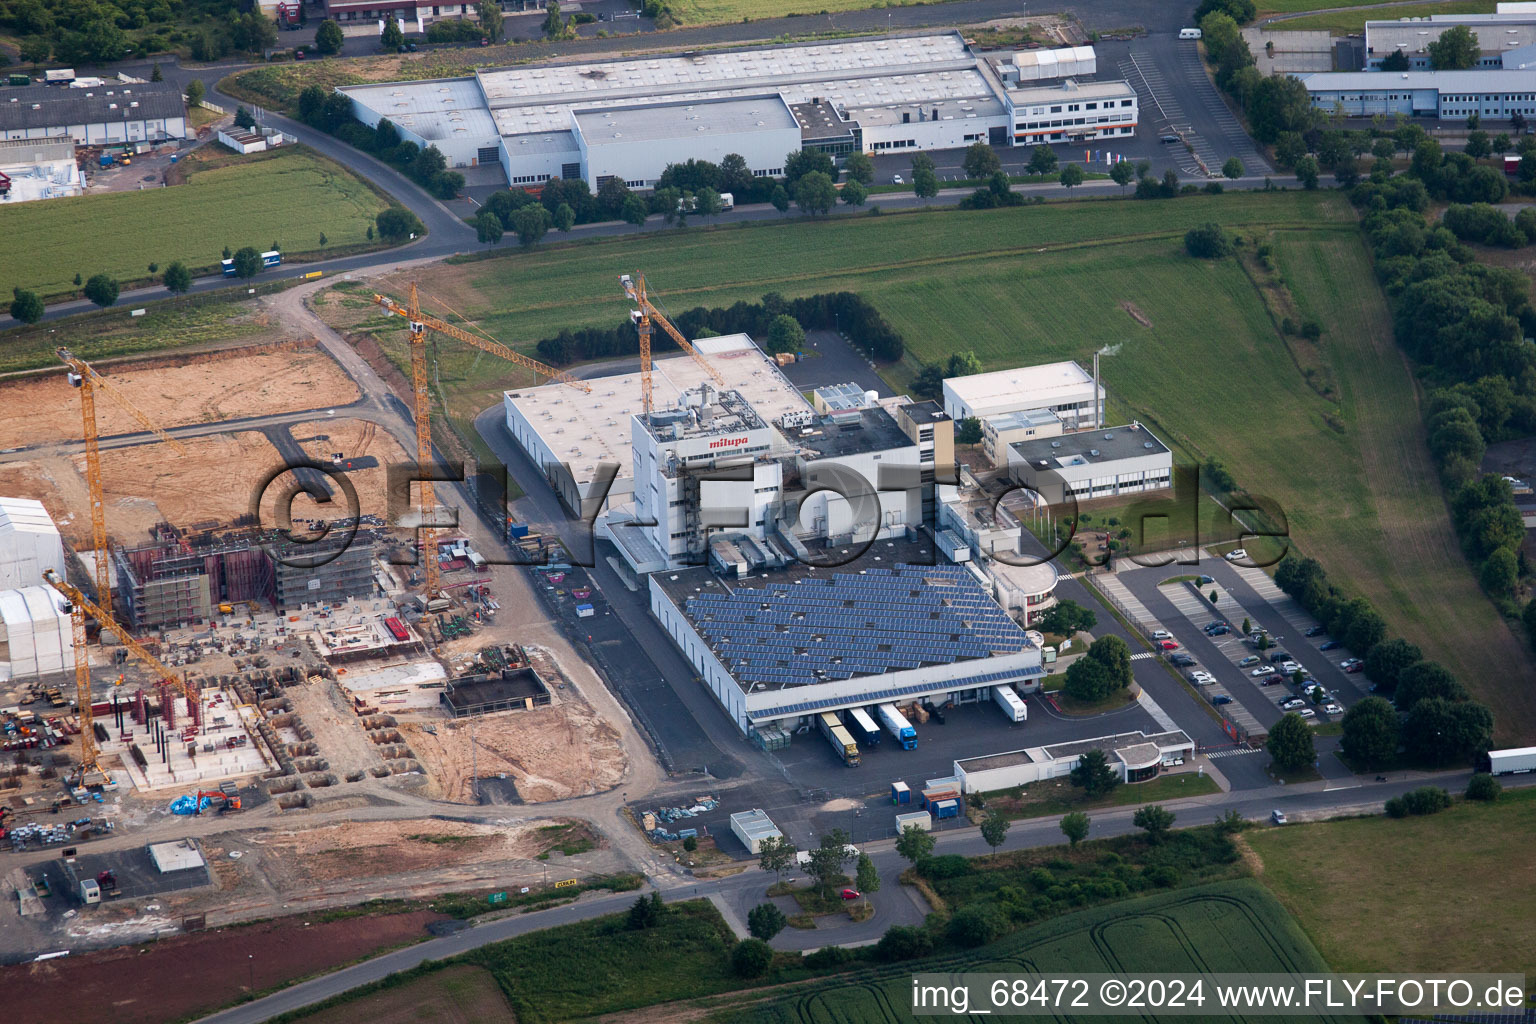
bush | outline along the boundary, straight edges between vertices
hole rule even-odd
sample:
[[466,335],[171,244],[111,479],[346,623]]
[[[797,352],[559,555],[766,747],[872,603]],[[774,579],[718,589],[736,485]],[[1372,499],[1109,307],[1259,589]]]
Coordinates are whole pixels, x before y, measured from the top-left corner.
[[1489,773],[1478,773],[1473,775],[1469,782],[1466,792],[1467,799],[1488,802],[1496,801],[1502,792],[1502,785]]
[[755,938],[749,938],[738,943],[731,955],[731,967],[738,976],[745,978],[753,978],[761,976],[773,961],[773,950],[766,942]]
[[442,43],[477,40],[485,34],[476,21],[452,19],[436,21],[427,27],[426,38],[427,42]]
[[1411,815],[1427,815],[1434,814],[1451,806],[1450,794],[1443,788],[1432,786],[1424,786],[1388,801],[1386,807],[1387,814],[1392,817],[1399,818]]
[[974,868],[968,858],[955,854],[926,857],[917,866],[918,873],[931,880],[951,879],[970,874]]
[[1220,226],[1214,223],[1207,223],[1191,229],[1186,233],[1184,241],[1186,250],[1193,257],[1208,259],[1222,258],[1232,253],[1232,243]]
[[1163,864],[1150,867],[1144,872],[1145,879],[1150,883],[1160,887],[1171,888],[1178,883],[1180,875],[1177,869],[1170,865]]
[[932,952],[933,945],[931,937],[922,928],[907,926],[892,926],[874,947],[874,958],[883,962],[893,962],[926,956]]
[[397,241],[404,240],[412,234],[421,234],[425,230],[419,219],[410,211],[402,207],[392,206],[380,212],[376,218],[377,229],[381,237],[389,241]]
[[1007,930],[1007,921],[997,905],[989,902],[964,907],[955,913],[948,925],[948,934],[951,940],[964,947],[976,947],[992,942]]
[[855,957],[851,951],[835,945],[830,945],[822,948],[804,957],[804,966],[819,970],[839,966],[852,961]]

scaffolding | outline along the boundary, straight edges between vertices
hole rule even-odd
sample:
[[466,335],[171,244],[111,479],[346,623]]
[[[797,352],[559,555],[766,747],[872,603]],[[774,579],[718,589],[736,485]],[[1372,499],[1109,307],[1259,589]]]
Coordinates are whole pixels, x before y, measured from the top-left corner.
[[275,604],[284,611],[315,603],[339,603],[351,598],[369,598],[375,594],[374,558],[377,539],[372,532],[360,531],[349,539],[325,540],[310,544],[300,544],[289,541],[274,541],[275,563]]
[[213,605],[226,602],[273,601],[275,594],[275,569],[268,553],[251,539],[205,535],[190,540],[171,532],[161,532],[162,542],[137,548],[114,550],[117,580],[131,628],[143,630],[178,626],[210,619]]

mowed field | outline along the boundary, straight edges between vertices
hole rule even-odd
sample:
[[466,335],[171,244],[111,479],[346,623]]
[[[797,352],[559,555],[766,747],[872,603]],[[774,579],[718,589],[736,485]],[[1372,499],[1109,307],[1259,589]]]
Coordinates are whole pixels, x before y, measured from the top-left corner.
[[[727,22],[738,23],[744,20],[759,20],[805,14],[820,14],[865,9],[873,6],[896,7],[909,5],[919,0],[887,0],[877,5],[868,0],[668,0],[668,7],[679,21],[688,25],[701,25]],[[925,4],[940,3],[944,0],[920,0]]]
[[[1413,381],[1392,340],[1389,318],[1348,204],[1332,193],[1285,192],[1191,197],[1170,202],[1097,200],[1005,211],[932,213],[793,223],[586,244],[419,272],[424,292],[470,317],[502,341],[523,348],[564,328],[615,325],[628,313],[616,278],[639,269],[668,310],[757,299],[768,290],[794,296],[847,288],[867,297],[908,340],[908,359],[884,371],[895,387],[904,387],[922,363],[972,348],[988,369],[1105,353],[1101,369],[1120,410],[1147,423],[1191,458],[1222,460],[1241,485],[1278,503],[1300,548],[1326,565],[1333,580],[1377,603],[1391,627],[1452,669],[1497,714],[1500,742],[1536,733],[1536,692],[1511,681],[1528,675],[1529,655],[1480,592],[1456,544],[1424,445]],[[1337,382],[1337,400],[1322,398],[1302,377],[1255,285],[1236,261],[1195,261],[1182,252],[1183,230],[1206,219],[1219,222],[1246,240],[1269,243],[1297,308],[1326,326],[1319,350]],[[440,345],[445,388],[486,406],[499,388],[531,384],[531,374]],[[387,347],[401,347],[404,332],[392,328],[380,334]]]
[[[1493,0],[1445,0],[1437,3],[1399,5],[1338,10],[1275,23],[1272,28],[1276,31],[1311,30],[1345,34],[1362,32],[1366,20],[1393,20],[1409,17],[1427,17],[1433,14],[1468,14],[1491,13],[1495,5]],[[1259,18],[1272,14],[1311,11],[1346,6],[1336,0],[1259,0]]]
[[363,1020],[379,1024],[517,1024],[517,1020],[491,973],[478,966],[456,965],[428,974],[399,986],[375,992],[303,1017],[304,1024],[351,1024]]
[[179,259],[195,270],[216,266],[224,250],[252,246],[265,251],[275,240],[286,253],[296,255],[320,249],[319,234],[327,235],[327,249],[367,244],[366,232],[386,203],[370,186],[342,166],[299,146],[193,172],[185,184],[171,187],[14,204],[6,210],[6,237],[27,240],[25,245],[0,246],[0,288],[6,296],[17,286],[51,296],[73,291],[73,277],[106,273],[124,282],[148,277],[150,261],[163,267]]
[[[936,1019],[912,1015],[912,975],[917,972],[1000,974],[1037,973],[1249,973],[1326,971],[1323,960],[1283,908],[1255,882],[1247,879],[1202,886],[1080,912],[1037,926],[964,956],[857,973],[850,977],[830,979],[825,986],[727,1017],[731,1024],[895,1024]],[[1360,1019],[1322,1014],[1308,1019],[1316,1021]],[[1000,1007],[993,1011],[1019,1020]]]
[[1536,789],[1506,790],[1492,806],[1464,801],[1437,815],[1396,820],[1378,816],[1258,830],[1245,835],[1264,862],[1262,881],[1298,919],[1331,967],[1340,972],[1493,971],[1536,973],[1536,951],[1532,945],[1530,879],[1536,876],[1536,844],[1530,842],[1536,817]]

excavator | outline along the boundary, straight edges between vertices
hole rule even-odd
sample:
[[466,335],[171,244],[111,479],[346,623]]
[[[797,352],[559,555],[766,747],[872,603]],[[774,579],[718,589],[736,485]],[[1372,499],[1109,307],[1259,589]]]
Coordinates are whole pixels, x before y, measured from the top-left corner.
[[223,814],[232,811],[238,811],[242,809],[241,798],[237,795],[232,795],[219,791],[200,791],[196,794],[197,808],[196,814],[202,814],[202,798],[209,798],[214,801],[218,814]]

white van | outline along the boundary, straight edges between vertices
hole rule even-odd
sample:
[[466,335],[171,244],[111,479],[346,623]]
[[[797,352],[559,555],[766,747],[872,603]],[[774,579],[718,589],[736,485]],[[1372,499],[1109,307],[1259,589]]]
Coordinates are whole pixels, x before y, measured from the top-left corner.
[[1197,40],[1202,38],[1202,31],[1198,28],[1182,28],[1179,33],[1179,39],[1184,40]]

